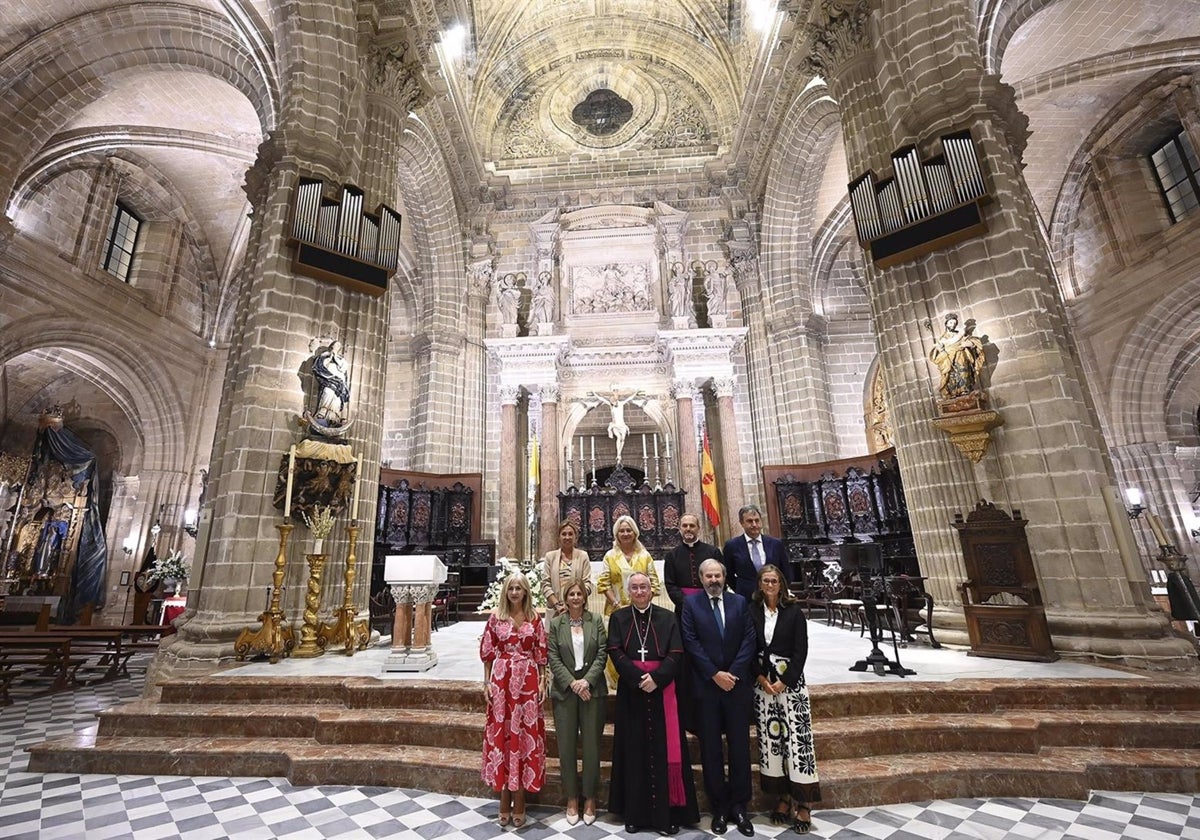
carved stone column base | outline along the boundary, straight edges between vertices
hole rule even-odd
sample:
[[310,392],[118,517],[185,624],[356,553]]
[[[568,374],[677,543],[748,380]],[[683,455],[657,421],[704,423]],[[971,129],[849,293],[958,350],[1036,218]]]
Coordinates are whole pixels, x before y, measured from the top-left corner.
[[998,412],[991,410],[973,410],[942,416],[931,421],[932,425],[950,436],[951,442],[973,463],[978,463],[983,457],[989,447],[991,430],[1003,425],[1003,419]]
[[394,648],[382,666],[382,672],[421,672],[431,669],[437,664],[438,658],[436,653],[431,646],[424,649],[413,647],[403,651]]

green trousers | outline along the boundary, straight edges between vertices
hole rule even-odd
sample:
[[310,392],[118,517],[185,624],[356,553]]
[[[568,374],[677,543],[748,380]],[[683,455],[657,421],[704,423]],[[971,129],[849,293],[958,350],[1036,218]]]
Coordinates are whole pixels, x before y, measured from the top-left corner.
[[578,744],[582,735],[582,797],[595,799],[598,793],[599,773],[600,741],[604,725],[605,697],[594,697],[586,703],[573,693],[569,693],[567,699],[554,701],[553,707],[563,790],[568,799],[580,797],[579,776],[576,757]]

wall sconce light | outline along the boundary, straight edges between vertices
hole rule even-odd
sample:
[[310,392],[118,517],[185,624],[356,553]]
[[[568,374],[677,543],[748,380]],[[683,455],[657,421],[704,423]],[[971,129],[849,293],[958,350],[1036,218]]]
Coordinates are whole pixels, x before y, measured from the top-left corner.
[[1144,497],[1141,490],[1137,488],[1131,487],[1126,489],[1125,493],[1128,504],[1127,511],[1130,520],[1134,520],[1140,517],[1146,509],[1143,505]]
[[198,531],[197,523],[198,519],[198,512],[194,509],[189,509],[184,512],[183,529],[193,540],[197,537]]
[[152,539],[156,541],[162,529],[160,521],[156,519],[155,524],[151,527],[150,532]]
[[131,555],[136,545],[136,538],[132,536],[127,536],[122,543],[122,551],[127,556]]

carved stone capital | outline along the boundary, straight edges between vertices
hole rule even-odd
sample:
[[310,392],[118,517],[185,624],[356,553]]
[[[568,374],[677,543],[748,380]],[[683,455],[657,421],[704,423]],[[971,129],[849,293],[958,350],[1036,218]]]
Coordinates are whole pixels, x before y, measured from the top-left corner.
[[679,379],[671,383],[671,395],[677,400],[691,400],[696,401],[699,397],[699,390],[696,385],[695,380],[689,379]]
[[868,27],[872,4],[866,0],[822,0],[814,18],[815,22],[806,25],[802,30],[810,43],[810,52],[803,63],[803,70],[828,80],[836,79],[839,69],[851,59],[871,48]]
[[538,390],[542,404],[555,404],[559,402],[560,398],[560,387],[556,384],[546,384],[539,386]]
[[470,263],[467,268],[467,276],[469,289],[472,294],[486,296],[491,288],[495,272],[495,267],[492,257]]
[[436,584],[429,585],[415,584],[391,584],[390,591],[396,604],[417,604],[431,602],[436,596],[438,588]]
[[502,405],[516,405],[520,398],[521,388],[517,385],[504,385],[499,388],[499,396]]
[[368,86],[371,93],[382,96],[392,101],[401,114],[405,114],[423,105],[429,100],[432,90],[422,75],[421,62],[403,45],[380,46],[373,44],[368,49]]
[[718,399],[725,398],[732,398],[734,395],[734,391],[736,384],[736,378],[731,376],[727,377],[714,378],[712,381],[712,386],[715,394]]

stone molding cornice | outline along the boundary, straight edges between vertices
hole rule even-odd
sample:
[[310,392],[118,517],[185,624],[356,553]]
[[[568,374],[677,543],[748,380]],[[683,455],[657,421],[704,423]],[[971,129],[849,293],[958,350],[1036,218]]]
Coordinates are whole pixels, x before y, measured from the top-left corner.
[[559,379],[559,368],[570,348],[569,336],[535,336],[512,338],[489,338],[484,340],[489,358],[498,370],[501,387],[557,383]]
[[658,342],[661,353],[670,367],[673,380],[683,383],[701,381],[713,376],[732,376],[734,371],[733,355],[741,348],[746,339],[747,327],[734,328],[675,331],[664,331],[659,333]]
[[820,76],[828,82],[835,80],[841,68],[852,59],[872,48],[868,27],[872,9],[870,0],[822,0],[814,15],[814,22],[807,24],[803,27],[803,34],[809,40],[810,52],[802,63],[803,68],[811,74]]

